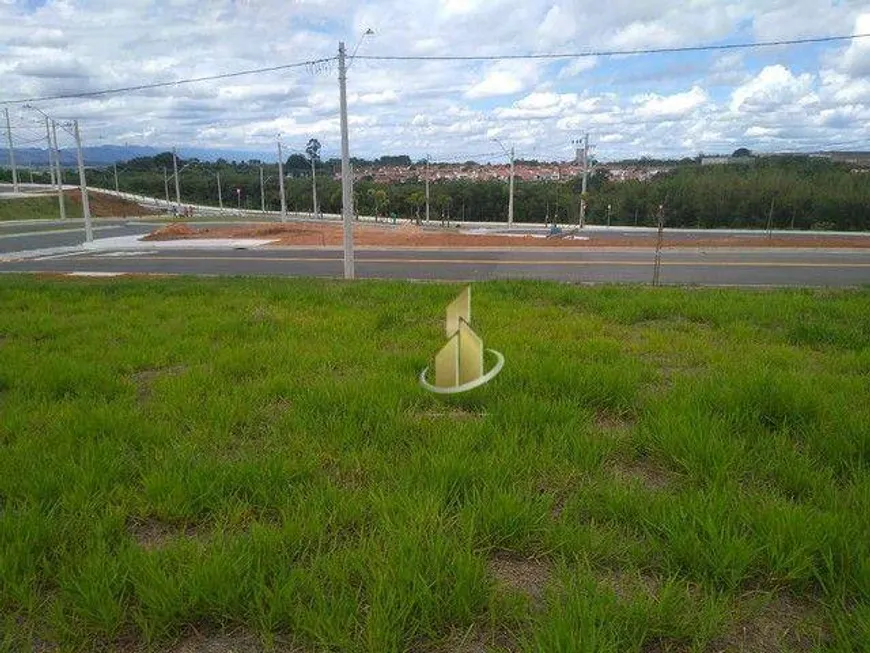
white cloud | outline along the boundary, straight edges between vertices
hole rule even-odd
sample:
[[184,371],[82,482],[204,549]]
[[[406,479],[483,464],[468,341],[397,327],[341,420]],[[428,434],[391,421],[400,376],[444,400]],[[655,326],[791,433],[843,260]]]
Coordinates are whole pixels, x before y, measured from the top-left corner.
[[[851,75],[855,77],[870,77],[870,38],[854,39],[848,47],[842,60],[843,69]],[[854,28],[852,33],[857,34],[870,34],[870,13],[865,13],[860,15],[856,18]]]
[[483,80],[472,86],[466,93],[466,98],[475,99],[513,94],[523,90],[524,85],[521,79],[517,76],[507,71],[492,71],[485,76]]
[[578,76],[587,71],[592,69],[598,64],[598,57],[585,57],[581,58],[575,59],[562,67],[558,74],[558,79],[566,79]]
[[[9,99],[203,76],[334,55],[339,39],[353,49],[365,27],[377,32],[362,43],[359,54],[410,55],[577,52],[849,33],[870,32],[870,13],[863,2],[840,0],[819,11],[818,0],[637,0],[615,3],[568,0],[368,0],[364,4],[345,0],[251,0],[86,2],[50,0],[44,5],[0,0],[0,94]],[[757,50],[753,52],[495,62],[354,60],[347,79],[353,153],[366,156],[380,154],[385,147],[407,147],[410,154],[446,155],[489,151],[491,134],[528,149],[537,146],[540,157],[559,156],[566,142],[589,129],[602,158],[648,154],[685,154],[682,146],[721,152],[734,145],[795,147],[866,138],[870,103],[870,38],[843,44]],[[271,152],[277,131],[296,137],[319,136],[326,150],[337,151],[338,101],[335,65],[327,70],[294,69],[78,101],[40,103],[40,107],[63,118],[79,117],[88,138],[144,144],[215,146],[260,145]]]
[[630,49],[666,46],[674,44],[678,38],[678,35],[659,21],[650,22],[634,22],[619,30],[613,39],[613,45],[620,49]]
[[498,63],[489,67],[482,80],[470,86],[464,95],[469,99],[477,99],[510,95],[524,91],[536,82],[538,78],[538,67],[535,63],[523,62],[510,63]]
[[746,112],[755,113],[769,111],[781,106],[807,102],[812,90],[813,76],[807,73],[795,75],[785,66],[778,64],[765,67],[758,75],[746,83],[736,88],[732,93],[730,107],[733,112]]
[[658,117],[663,118],[683,116],[703,106],[708,100],[706,92],[698,86],[695,86],[688,91],[667,96],[662,96],[655,94],[648,94],[634,99],[640,105],[636,110],[636,115],[641,117],[648,118]]

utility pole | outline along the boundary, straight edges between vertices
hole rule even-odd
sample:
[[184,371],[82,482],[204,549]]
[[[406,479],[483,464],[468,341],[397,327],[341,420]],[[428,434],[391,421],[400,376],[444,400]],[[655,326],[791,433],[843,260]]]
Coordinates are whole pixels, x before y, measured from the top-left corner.
[[259,167],[259,172],[261,195],[261,212],[265,214],[265,199],[264,186],[263,167],[261,163]]
[[664,205],[660,204],[658,208],[657,223],[658,227],[654,262],[653,285],[658,286],[660,282],[661,252],[663,241],[664,217]]
[[55,181],[56,179],[60,216],[61,220],[66,220],[65,202],[63,192],[63,185],[62,170],[60,164],[60,151],[58,146],[57,133],[57,122],[51,121],[52,131],[52,137],[54,148],[54,156],[56,169],[55,174]]
[[220,175],[219,170],[216,173],[217,182],[217,186],[219,205],[220,210],[223,210],[222,193]]
[[772,238],[772,226],[773,216],[774,210],[775,196],[771,196],[771,201],[767,224],[767,238],[770,239]]
[[515,151],[512,145],[510,152],[510,168],[509,191],[508,220],[508,228],[512,227],[514,215],[514,167]]
[[177,161],[176,148],[173,148],[173,166],[175,182],[176,210],[176,212],[180,212],[181,207],[180,204],[180,185],[177,165]]
[[78,120],[73,122],[77,151],[77,157],[80,181],[82,205],[85,227],[86,242],[93,242],[93,237],[86,179]]
[[427,153],[426,158],[425,183],[425,218],[427,225],[430,220],[430,202],[429,179],[429,156]]
[[278,161],[279,183],[281,214],[281,221],[285,222],[287,218],[287,211],[284,184],[284,176],[282,152],[281,144],[279,138],[278,145]]
[[164,178],[165,198],[167,209],[169,205],[169,193],[168,180],[167,169],[165,165],[163,168]]
[[13,188],[14,193],[19,193],[19,187],[16,166],[14,156],[14,150],[12,134],[8,108],[4,108],[7,128],[8,146],[9,159],[12,172]]
[[50,171],[50,182],[52,187],[54,187],[56,183],[55,176],[55,171],[53,163],[51,130],[49,117],[45,116],[46,133],[48,152],[48,163]]
[[117,166],[116,162],[113,162],[114,182],[115,188],[115,192],[119,194],[119,184],[118,177]]
[[583,171],[581,193],[580,216],[579,227],[585,227],[586,209],[587,180],[588,178],[588,157],[589,135],[587,131],[584,138],[584,144],[582,156],[582,163]]
[[316,181],[315,160],[313,155],[310,157],[311,161],[312,185],[313,211],[314,217],[318,217],[319,211],[318,212],[317,190]]
[[342,178],[342,209],[344,240],[344,275],[346,279],[354,279],[353,221],[352,208],[352,180],[350,176],[349,145],[346,87],[346,55],[344,42],[339,42],[339,76],[340,98],[340,115],[342,162],[341,166]]

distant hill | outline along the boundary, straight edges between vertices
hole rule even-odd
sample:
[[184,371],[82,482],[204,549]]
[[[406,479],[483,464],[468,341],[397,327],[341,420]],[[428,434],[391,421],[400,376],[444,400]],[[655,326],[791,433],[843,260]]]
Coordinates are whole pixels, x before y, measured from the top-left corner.
[[[171,150],[171,147],[101,145],[83,148],[83,155],[86,166],[106,166],[139,157],[147,157]],[[277,152],[245,150],[226,150],[203,148],[181,147],[178,154],[182,158],[197,158],[204,161],[215,161],[220,158],[230,161],[247,161],[253,159],[259,159],[265,162],[272,162],[276,160]],[[48,153],[46,148],[15,148],[15,157],[16,165],[23,168],[30,167],[48,167]],[[68,167],[77,165],[75,149],[61,148],[61,162],[63,166]],[[4,146],[0,151],[0,167],[9,167],[8,151]]]

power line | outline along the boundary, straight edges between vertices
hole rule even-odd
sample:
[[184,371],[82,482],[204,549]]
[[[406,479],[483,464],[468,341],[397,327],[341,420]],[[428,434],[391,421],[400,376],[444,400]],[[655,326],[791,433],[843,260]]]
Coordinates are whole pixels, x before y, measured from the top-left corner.
[[870,33],[784,40],[765,41],[750,43],[736,43],[724,44],[624,50],[603,50],[574,53],[511,54],[491,55],[357,55],[357,59],[381,61],[486,61],[509,60],[566,59],[612,56],[623,56],[726,50],[750,49],[790,45],[798,45],[837,42],[870,37]]
[[213,75],[194,78],[185,78],[178,80],[123,87],[76,93],[61,94],[29,98],[22,98],[1,102],[6,105],[47,101],[63,99],[85,98],[92,97],[174,86],[193,83],[218,80],[242,76],[310,66],[314,67],[320,64],[332,61],[335,57],[324,58],[300,62]]

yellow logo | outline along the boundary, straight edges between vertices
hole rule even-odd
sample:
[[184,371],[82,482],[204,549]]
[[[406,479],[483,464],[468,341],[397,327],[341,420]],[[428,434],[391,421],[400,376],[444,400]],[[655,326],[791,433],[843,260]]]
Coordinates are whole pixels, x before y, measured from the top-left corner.
[[[447,343],[435,356],[435,376],[434,385],[427,380],[428,367],[423,370],[420,376],[420,383],[423,388],[439,394],[451,394],[463,392],[482,386],[496,376],[504,366],[505,360],[501,353],[491,349],[484,350],[483,341],[470,327],[470,315],[471,287],[469,286],[447,307],[446,328]],[[496,363],[489,372],[484,373],[484,351],[488,351],[497,358]]]

